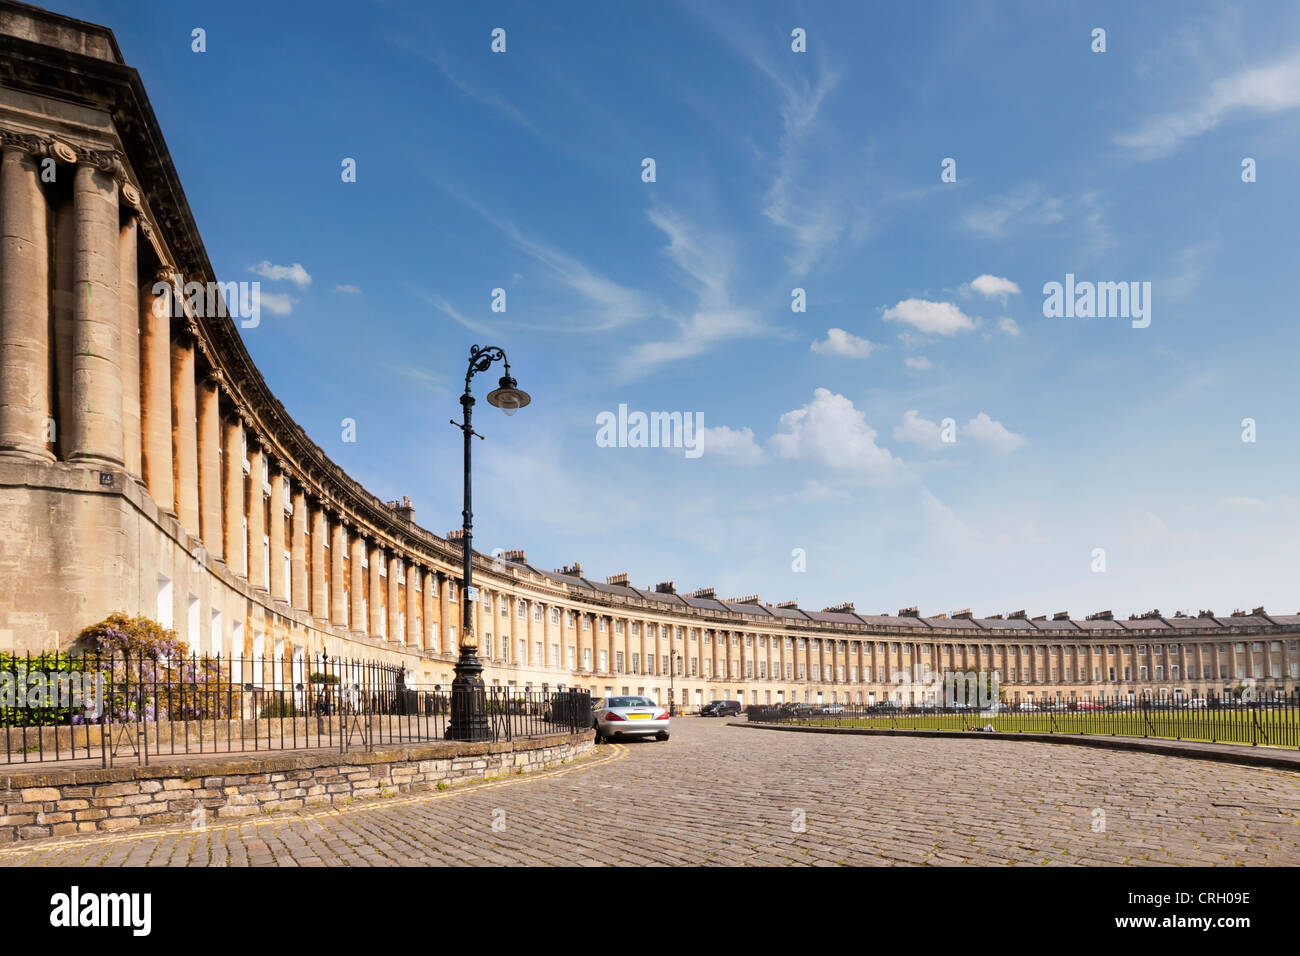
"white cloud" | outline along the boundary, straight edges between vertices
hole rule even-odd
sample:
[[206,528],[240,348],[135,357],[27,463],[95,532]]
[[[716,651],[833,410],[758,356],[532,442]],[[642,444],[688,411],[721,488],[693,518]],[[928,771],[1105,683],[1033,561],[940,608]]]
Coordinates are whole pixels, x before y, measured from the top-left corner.
[[885,310],[882,317],[888,321],[903,321],[924,332],[946,336],[975,329],[977,324],[954,304],[945,302],[936,302],[920,299],[906,299]]
[[1249,112],[1270,114],[1300,107],[1300,49],[1283,58],[1265,66],[1246,69],[1216,81],[1190,107],[1150,118],[1134,131],[1115,135],[1114,140],[1118,145],[1135,151],[1147,159],[1172,153],[1186,140],[1210,131],[1236,113]]
[[300,263],[295,263],[291,266],[274,265],[268,260],[264,260],[248,269],[252,272],[272,281],[288,280],[301,287],[311,286],[312,278]]
[[1018,324],[1015,320],[1009,317],[1004,317],[999,320],[999,329],[1006,334],[1013,336],[1018,336],[1022,333]]
[[1012,432],[999,422],[993,420],[983,411],[957,430],[957,442],[943,442],[941,424],[921,417],[917,410],[909,410],[904,413],[901,423],[893,429],[893,436],[896,441],[908,442],[932,450],[959,446],[965,440],[983,449],[999,453],[1009,453],[1027,443],[1027,439]]
[[357,286],[349,284],[338,284],[334,286],[333,292],[352,295],[360,295],[362,290]]
[[772,437],[769,444],[779,457],[818,463],[832,469],[865,478],[888,477],[901,471],[902,462],[876,443],[877,432],[868,425],[865,413],[857,409],[848,398],[820,387],[815,390],[813,401],[798,409],[785,413],[780,420],[782,431]]
[[986,413],[981,412],[964,426],[959,435],[959,440],[964,437],[984,448],[999,453],[1009,453],[1026,444],[1029,440],[1012,432],[999,422],[991,419]]
[[932,369],[932,364],[930,360],[923,356],[905,358],[904,362],[905,366],[914,370],[922,371]]
[[705,427],[702,432],[701,443],[702,453],[706,456],[717,456],[742,465],[756,465],[767,459],[762,449],[755,443],[753,430],[749,428],[732,429],[726,426]]
[[292,307],[298,300],[292,298],[287,294],[261,291],[259,297],[260,307],[273,314],[280,315],[289,315],[292,311]]
[[1019,295],[1021,291],[1018,285],[1009,279],[986,274],[982,274],[971,282],[970,286],[973,290],[986,298],[1000,298],[1004,303],[1008,295],[1013,294]]
[[854,358],[867,358],[878,346],[866,339],[855,336],[840,328],[830,328],[824,341],[814,341],[811,345],[811,351],[819,354],[840,356]]
[[1042,185],[1030,183],[1009,192],[992,197],[987,201],[967,211],[962,218],[963,226],[980,235],[990,238],[1003,238],[1009,234],[1013,226],[1026,225],[1042,225],[1061,221],[1064,217],[1062,201],[1058,198],[1047,195]]
[[901,423],[893,429],[893,440],[915,444],[932,450],[946,447],[952,444],[942,442],[940,425],[936,422],[921,418],[917,410],[909,410],[904,413]]

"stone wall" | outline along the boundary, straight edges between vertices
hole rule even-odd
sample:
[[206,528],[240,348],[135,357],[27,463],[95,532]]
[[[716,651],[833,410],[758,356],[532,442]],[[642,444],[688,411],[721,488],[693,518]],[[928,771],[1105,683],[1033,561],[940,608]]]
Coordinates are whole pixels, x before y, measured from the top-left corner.
[[440,785],[531,772],[552,767],[591,753],[595,746],[590,736],[557,734],[525,741],[480,744],[439,743],[344,754],[315,752],[251,758],[243,755],[216,757],[184,764],[34,771],[0,776],[0,843],[136,828],[149,825],[254,817],[279,811],[345,805],[357,800],[380,799],[397,794],[438,789]]

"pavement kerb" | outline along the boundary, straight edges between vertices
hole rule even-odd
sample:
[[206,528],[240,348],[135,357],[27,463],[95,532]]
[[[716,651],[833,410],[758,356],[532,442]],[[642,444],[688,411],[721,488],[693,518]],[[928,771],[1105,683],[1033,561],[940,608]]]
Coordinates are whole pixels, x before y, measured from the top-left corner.
[[952,739],[1013,741],[1081,746],[1223,762],[1249,766],[1277,768],[1300,772],[1300,750],[1219,744],[1205,742],[1088,735],[1064,735],[1021,733],[826,727],[730,721],[729,726],[764,730],[868,736],[891,736]]

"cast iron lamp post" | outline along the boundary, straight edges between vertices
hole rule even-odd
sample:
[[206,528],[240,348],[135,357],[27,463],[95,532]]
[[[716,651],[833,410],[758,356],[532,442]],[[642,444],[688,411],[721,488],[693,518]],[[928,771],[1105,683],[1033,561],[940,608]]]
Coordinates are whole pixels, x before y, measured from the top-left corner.
[[459,654],[452,686],[452,707],[447,735],[452,740],[485,741],[491,738],[487,715],[485,686],[481,677],[482,665],[477,656],[477,636],[473,633],[472,538],[471,475],[471,439],[477,434],[471,427],[472,407],[476,403],[469,390],[474,373],[487,371],[494,361],[502,360],[505,373],[499,380],[499,386],[487,395],[488,402],[510,416],[531,402],[530,396],[518,388],[503,350],[498,347],[473,345],[470,351],[464,394],[460,398],[463,410],[463,423],[450,423],[462,429],[464,440],[463,579],[461,596],[462,610],[462,627],[459,643]]
[[669,712],[670,718],[675,716],[674,709],[674,679],[677,668],[682,662],[682,657],[680,653],[670,653],[670,681],[669,704]]

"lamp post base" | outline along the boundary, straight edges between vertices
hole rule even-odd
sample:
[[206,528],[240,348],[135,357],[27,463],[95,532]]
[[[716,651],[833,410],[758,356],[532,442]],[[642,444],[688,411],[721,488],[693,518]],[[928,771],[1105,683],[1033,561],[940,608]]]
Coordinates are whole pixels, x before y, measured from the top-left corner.
[[473,649],[464,648],[455,668],[456,676],[452,684],[450,719],[446,733],[447,739],[477,742],[490,741],[492,737],[487,711],[486,688],[481,676],[482,666]]

